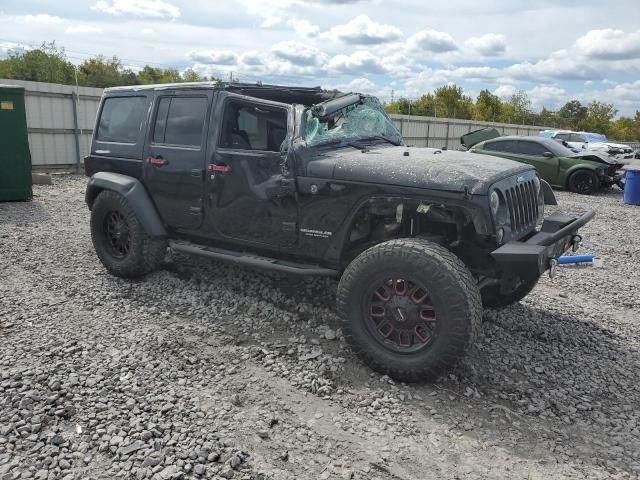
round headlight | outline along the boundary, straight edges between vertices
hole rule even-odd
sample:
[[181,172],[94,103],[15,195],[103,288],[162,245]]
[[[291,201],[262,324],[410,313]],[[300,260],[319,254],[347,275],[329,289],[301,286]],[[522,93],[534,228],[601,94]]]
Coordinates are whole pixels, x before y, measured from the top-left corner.
[[490,205],[491,211],[494,217],[495,217],[499,208],[500,204],[500,199],[498,194],[495,190],[491,192],[490,199]]

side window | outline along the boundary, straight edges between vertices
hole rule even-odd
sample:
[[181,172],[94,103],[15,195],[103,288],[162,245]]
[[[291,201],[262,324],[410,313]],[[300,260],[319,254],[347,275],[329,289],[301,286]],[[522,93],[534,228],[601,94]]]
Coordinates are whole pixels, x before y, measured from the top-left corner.
[[497,141],[493,141],[495,142],[489,142],[485,143],[482,149],[488,151],[505,152],[504,145],[505,142]]
[[219,146],[224,148],[244,150],[255,150],[279,152],[287,132],[287,111],[282,108],[260,105],[256,105],[232,100],[225,105],[223,123]]
[[208,98],[203,96],[195,97],[161,97],[158,105],[153,135],[153,143],[170,145],[199,147],[202,143],[202,137],[208,104]]
[[142,96],[127,96],[125,97],[109,97],[104,100],[103,106],[101,112],[96,139],[103,142],[110,142],[136,144],[143,121],[145,112],[146,97]]
[[515,146],[514,153],[522,154],[523,155],[542,156],[548,149],[544,146],[535,142],[527,141],[517,141]]
[[569,134],[569,140],[567,141],[574,142],[578,142],[582,143],[586,142],[586,139],[581,135],[573,133],[575,134]]
[[553,138],[561,140],[568,141],[569,135],[568,133],[559,133]]

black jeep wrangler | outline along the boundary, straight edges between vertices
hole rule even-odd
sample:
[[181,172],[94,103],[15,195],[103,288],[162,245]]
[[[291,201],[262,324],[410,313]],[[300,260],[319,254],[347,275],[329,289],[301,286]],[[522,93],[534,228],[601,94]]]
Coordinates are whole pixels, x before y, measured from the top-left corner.
[[293,274],[339,276],[337,303],[344,333],[356,353],[373,369],[405,381],[435,378],[453,365],[470,346],[481,324],[482,307],[503,307],[524,298],[563,252],[580,244],[577,230],[595,215],[590,211],[578,218],[557,214],[544,219],[544,202],[556,204],[552,191],[531,166],[497,158],[481,159],[467,152],[408,147],[375,97],[324,91],[320,89],[241,84],[201,83],[111,88],[104,91],[90,154],[85,160],[85,172],[89,179],[85,200],[91,211],[91,233],[97,255],[111,274],[135,278],[157,269],[169,246],[172,250]]

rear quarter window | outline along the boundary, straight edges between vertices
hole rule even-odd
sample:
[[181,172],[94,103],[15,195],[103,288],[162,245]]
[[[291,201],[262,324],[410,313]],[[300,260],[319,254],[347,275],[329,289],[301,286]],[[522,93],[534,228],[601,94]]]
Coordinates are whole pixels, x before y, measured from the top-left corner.
[[142,127],[145,113],[146,97],[142,96],[128,96],[124,97],[109,97],[105,99],[102,108],[96,137],[99,142],[109,142],[135,144],[140,136],[140,131]]

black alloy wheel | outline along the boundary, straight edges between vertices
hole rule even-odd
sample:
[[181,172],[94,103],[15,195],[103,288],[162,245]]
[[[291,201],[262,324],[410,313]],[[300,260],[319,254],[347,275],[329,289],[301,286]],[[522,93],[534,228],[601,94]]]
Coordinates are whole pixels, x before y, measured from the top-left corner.
[[428,348],[437,335],[438,327],[438,319],[427,289],[419,283],[413,280],[396,278],[388,278],[372,287],[365,297],[364,307],[364,316],[368,319],[367,327],[374,338],[386,348],[399,353],[413,353]]

